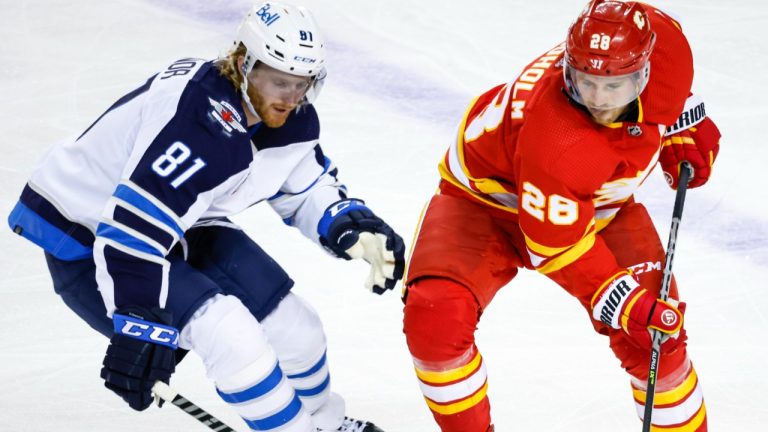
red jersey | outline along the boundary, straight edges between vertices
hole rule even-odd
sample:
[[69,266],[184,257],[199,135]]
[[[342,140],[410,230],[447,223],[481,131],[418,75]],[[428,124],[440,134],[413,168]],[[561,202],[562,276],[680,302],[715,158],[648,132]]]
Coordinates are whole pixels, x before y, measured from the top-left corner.
[[456,142],[451,146],[439,167],[442,178],[482,203],[509,213],[512,219],[516,219],[524,235],[530,264],[545,275],[560,271],[573,274],[584,289],[594,289],[622,270],[609,250],[596,235],[631,198],[657,162],[665,128],[675,123],[689,94],[693,76],[692,53],[678,23],[653,7],[644,4],[657,39],[650,58],[651,70],[649,82],[638,100],[630,121],[617,122],[604,126],[594,122],[588,112],[571,101],[565,93],[562,67],[565,44],[560,44],[529,64],[514,81],[495,87],[477,98],[470,105],[461,124]]

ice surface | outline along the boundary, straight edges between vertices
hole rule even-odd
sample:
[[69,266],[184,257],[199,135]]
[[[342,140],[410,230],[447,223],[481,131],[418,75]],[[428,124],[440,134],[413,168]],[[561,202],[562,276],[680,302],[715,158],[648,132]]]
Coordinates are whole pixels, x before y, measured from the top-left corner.
[[[490,0],[480,2],[307,0],[327,36],[330,75],[317,105],[322,121],[322,142],[354,196],[361,196],[409,241],[422,206],[436,186],[436,163],[451,140],[460,114],[473,96],[498,83],[511,80],[533,57],[559,42],[583,3],[563,0],[533,2]],[[710,185],[689,192],[674,265],[685,301],[691,354],[703,383],[712,431],[762,431],[767,429],[768,355],[768,223],[764,168],[768,162],[767,134],[768,5],[758,0],[731,2],[669,0],[656,3],[679,14],[697,59],[694,91],[704,96],[710,113],[723,132],[722,150]],[[119,96],[134,88],[169,60],[187,56],[212,58],[227,48],[248,1],[0,0],[0,146],[0,212],[8,214],[36,161],[58,138],[81,131]],[[538,274],[523,273],[495,299],[482,320],[476,337],[488,364],[493,415],[499,431],[639,431],[627,380],[602,337],[595,335],[578,304]],[[188,416],[169,406],[136,414],[103,387],[97,374],[107,341],[83,324],[53,292],[40,250],[4,229],[0,231],[0,431],[155,431],[206,430]],[[294,276],[297,292],[315,304],[326,324],[334,388],[345,395],[350,415],[371,419],[390,432],[437,431],[421,397],[401,330],[402,305],[395,291],[379,298],[362,289],[366,265],[334,260],[287,227],[269,209],[258,206],[235,219]],[[171,382],[181,393],[242,430],[246,427],[216,396],[197,357],[188,356]],[[656,172],[637,196],[648,204],[665,243],[674,196]]]

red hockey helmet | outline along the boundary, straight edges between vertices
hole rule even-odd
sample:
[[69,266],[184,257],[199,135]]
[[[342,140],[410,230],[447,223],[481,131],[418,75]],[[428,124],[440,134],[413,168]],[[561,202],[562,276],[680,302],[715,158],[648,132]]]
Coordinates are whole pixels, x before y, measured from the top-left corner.
[[588,75],[593,81],[608,77],[617,78],[630,78],[634,80],[635,94],[619,97],[612,105],[626,104],[632,101],[641,93],[648,81],[650,70],[649,58],[655,42],[655,34],[651,29],[649,17],[641,4],[634,2],[625,2],[614,0],[592,0],[582,12],[569,29],[566,44],[564,75],[568,92],[577,102],[585,104],[578,87],[574,81],[578,81],[578,76]]

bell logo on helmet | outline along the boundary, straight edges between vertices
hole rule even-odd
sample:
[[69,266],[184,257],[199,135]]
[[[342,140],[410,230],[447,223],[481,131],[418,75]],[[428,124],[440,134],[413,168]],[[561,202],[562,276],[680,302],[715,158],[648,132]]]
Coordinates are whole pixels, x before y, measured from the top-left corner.
[[280,18],[280,16],[278,12],[270,13],[269,11],[272,5],[268,3],[261,8],[256,12],[256,15],[261,18],[261,19],[268,27]]

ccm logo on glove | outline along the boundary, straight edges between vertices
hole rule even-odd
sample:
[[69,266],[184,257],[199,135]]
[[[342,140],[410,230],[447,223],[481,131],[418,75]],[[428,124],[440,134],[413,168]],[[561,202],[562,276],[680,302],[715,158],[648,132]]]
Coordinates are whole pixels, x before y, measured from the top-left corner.
[[332,254],[343,259],[363,259],[371,265],[370,271],[365,283],[366,288],[377,294],[393,289],[397,281],[402,278],[404,269],[404,255],[405,247],[402,238],[388,225],[371,211],[360,199],[346,199],[329,205],[318,223],[319,242]]
[[149,342],[164,345],[174,349],[178,347],[178,332],[174,327],[167,326],[126,315],[115,313],[113,317],[114,332]]

